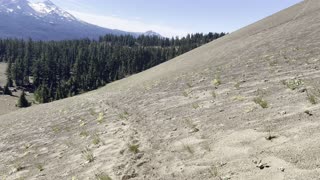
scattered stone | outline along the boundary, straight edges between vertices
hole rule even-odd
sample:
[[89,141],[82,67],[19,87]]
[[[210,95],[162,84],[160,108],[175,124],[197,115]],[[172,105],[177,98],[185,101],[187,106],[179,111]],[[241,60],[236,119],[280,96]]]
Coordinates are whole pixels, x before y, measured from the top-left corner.
[[139,175],[134,171],[136,170],[132,170],[132,173],[125,175],[122,177],[122,180],[128,180],[136,177]]
[[142,161],[144,162],[139,162],[141,163],[137,164],[137,167],[141,167],[143,165],[147,163],[147,161]]
[[174,128],[173,131],[177,131],[178,129],[179,128]]
[[220,162],[220,167],[222,167],[228,164],[226,163],[228,162]]
[[266,168],[271,168],[269,167],[271,166],[266,163],[262,163],[262,160],[257,161],[255,160],[251,161],[255,164],[256,164],[256,167],[262,170]]
[[306,88],[302,88],[298,90],[299,93],[303,93],[307,91],[307,89]]
[[141,153],[141,152],[137,154],[135,158],[137,160],[141,159],[144,155],[144,153]]
[[201,131],[197,128],[193,128],[189,133],[195,133]]
[[276,138],[277,138],[277,136],[271,135],[270,134],[266,137],[265,138],[266,140],[271,141]]
[[304,111],[304,113],[310,116],[314,116],[313,115],[309,110],[305,110],[307,111]]
[[124,149],[119,152],[122,156],[124,154],[125,150],[125,149]]
[[278,114],[283,115],[287,114],[287,112],[286,111],[282,111]]
[[285,169],[284,167],[280,167],[279,169],[282,173],[283,171],[284,173]]

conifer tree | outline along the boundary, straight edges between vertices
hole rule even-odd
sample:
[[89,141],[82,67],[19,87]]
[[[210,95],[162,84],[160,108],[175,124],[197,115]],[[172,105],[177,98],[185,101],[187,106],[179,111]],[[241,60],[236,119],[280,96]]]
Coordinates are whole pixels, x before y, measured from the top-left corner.
[[99,41],[87,39],[59,41],[50,41],[46,42],[27,40],[18,40],[12,39],[0,40],[0,61],[6,61],[8,64],[7,72],[8,83],[6,92],[9,94],[8,88],[14,84],[19,87],[23,87],[29,91],[35,91],[35,97],[38,102],[43,103],[76,95],[87,91],[92,90],[111,82],[145,70],[189,51],[202,45],[225,35],[225,33],[211,33],[207,34],[197,33],[195,34],[190,34],[182,38],[167,38],[155,36],[143,36],[136,37],[129,35],[118,36],[109,34],[99,38]]
[[7,84],[6,86],[5,84],[4,89],[4,93],[5,95],[9,95],[12,96],[12,94]]
[[23,90],[19,98],[17,105],[17,107],[24,108],[31,106],[30,105],[30,104],[26,98],[25,96],[25,92]]

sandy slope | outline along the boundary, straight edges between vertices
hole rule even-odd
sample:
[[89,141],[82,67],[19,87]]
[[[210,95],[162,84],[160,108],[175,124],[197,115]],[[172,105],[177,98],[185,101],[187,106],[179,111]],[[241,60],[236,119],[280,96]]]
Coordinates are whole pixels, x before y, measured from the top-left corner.
[[[0,115],[6,114],[16,110],[19,108],[15,107],[16,103],[17,103],[18,97],[4,95],[0,95]],[[7,78],[5,74],[7,66],[7,64],[5,63],[0,63],[0,85],[3,89],[4,85],[7,83]],[[18,93],[15,93],[15,95],[18,95]]]
[[[306,1],[195,50],[149,70],[114,83],[95,91],[76,97],[17,111],[10,114],[0,116],[0,175],[9,179],[95,179],[95,174],[105,173],[114,179],[253,179],[295,179],[299,180],[320,179],[320,141],[319,104],[312,104],[310,100],[319,100],[320,21],[320,0]],[[87,148],[93,153],[94,158],[93,162],[88,163],[81,152]],[[268,108],[263,108],[252,101],[255,97],[260,97],[267,102]],[[214,79],[221,81],[221,85],[213,84]],[[133,152],[135,144],[139,145],[137,153]]]

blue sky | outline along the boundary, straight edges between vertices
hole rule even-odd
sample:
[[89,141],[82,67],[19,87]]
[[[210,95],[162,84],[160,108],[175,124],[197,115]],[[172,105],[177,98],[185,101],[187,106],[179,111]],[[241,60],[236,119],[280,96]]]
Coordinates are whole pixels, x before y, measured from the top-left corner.
[[148,30],[153,30],[167,37],[176,36],[182,36],[188,33],[201,32],[205,33],[210,32],[231,32],[250,24],[301,1],[302,0],[213,0],[51,0],[56,4],[62,8],[70,12],[77,17],[90,23],[109,28],[135,32],[144,32]]

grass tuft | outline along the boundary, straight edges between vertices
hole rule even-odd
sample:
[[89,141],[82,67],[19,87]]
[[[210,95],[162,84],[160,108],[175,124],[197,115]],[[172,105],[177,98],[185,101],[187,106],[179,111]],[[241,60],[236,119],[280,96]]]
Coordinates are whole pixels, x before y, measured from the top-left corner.
[[99,113],[97,120],[98,124],[102,124],[104,120],[104,113]]
[[186,145],[184,143],[184,148],[188,153],[193,154],[194,154],[194,150],[190,147],[192,146]]
[[82,137],[88,137],[89,135],[90,134],[86,131],[81,131],[79,135]]
[[99,174],[95,174],[95,178],[98,180],[112,180],[109,175],[108,175],[104,173],[97,173]]
[[193,103],[192,106],[195,110],[196,109],[200,108],[199,104],[197,103]]
[[93,153],[92,152],[89,148],[86,148],[81,152],[84,159],[89,163],[93,162],[95,158],[94,157]]
[[255,97],[253,101],[257,104],[261,106],[263,108],[268,108],[268,104],[266,100],[265,100],[261,97],[256,97],[256,99]]
[[96,145],[100,144],[101,140],[99,136],[98,136],[96,133],[93,137],[92,143],[95,145]]
[[213,98],[216,98],[217,96],[216,92],[214,91],[212,91],[211,94]]
[[317,100],[315,95],[308,93],[307,96],[308,101],[312,104],[314,105],[317,104]]
[[135,154],[139,153],[140,152],[139,147],[139,145],[136,145],[132,144],[127,147],[129,147],[129,151]]
[[293,80],[282,81],[282,83],[288,87],[288,88],[292,90],[296,90],[297,89],[303,85],[303,81],[299,79],[291,79]]
[[44,170],[44,166],[41,164],[37,164],[36,167],[40,172]]

